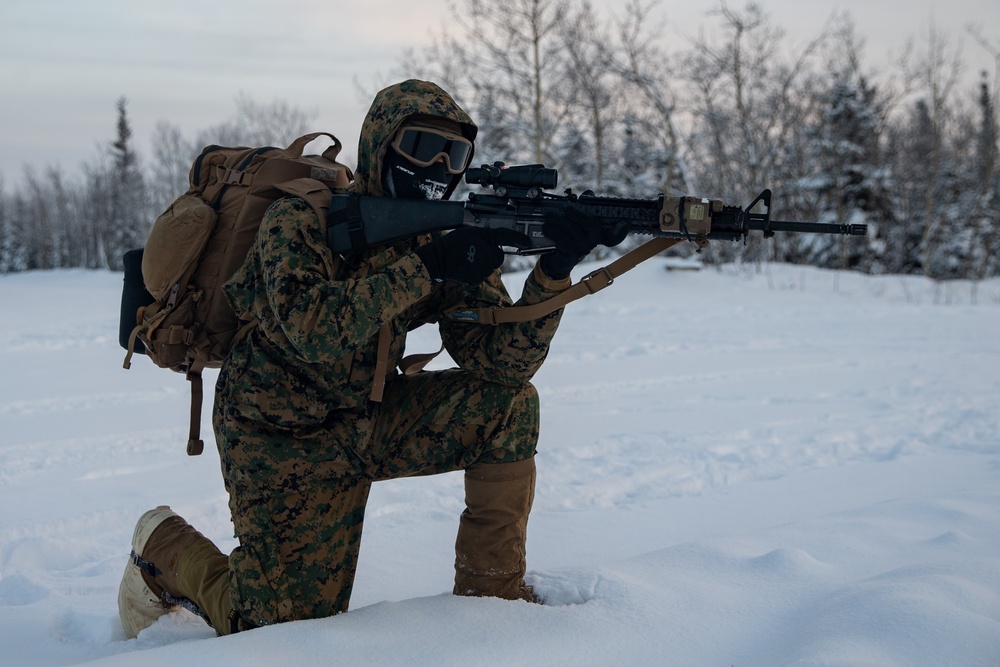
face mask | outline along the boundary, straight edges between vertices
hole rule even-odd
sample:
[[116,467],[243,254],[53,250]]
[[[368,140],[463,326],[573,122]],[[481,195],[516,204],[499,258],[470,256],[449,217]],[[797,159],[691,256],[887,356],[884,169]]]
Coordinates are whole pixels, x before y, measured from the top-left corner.
[[390,148],[386,156],[385,175],[383,181],[386,190],[393,198],[406,199],[438,200],[443,199],[453,177],[447,170],[446,165],[440,161],[425,167],[417,166]]

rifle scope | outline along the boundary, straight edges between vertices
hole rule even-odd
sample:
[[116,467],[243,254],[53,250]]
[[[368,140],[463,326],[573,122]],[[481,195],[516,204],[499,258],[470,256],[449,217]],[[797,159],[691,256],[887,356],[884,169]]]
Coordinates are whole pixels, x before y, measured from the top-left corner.
[[558,173],[555,169],[547,168],[540,164],[506,167],[503,162],[496,162],[492,165],[483,165],[478,168],[471,168],[467,170],[465,177],[467,183],[497,188],[502,187],[525,189],[533,188],[552,189],[556,187],[558,180]]

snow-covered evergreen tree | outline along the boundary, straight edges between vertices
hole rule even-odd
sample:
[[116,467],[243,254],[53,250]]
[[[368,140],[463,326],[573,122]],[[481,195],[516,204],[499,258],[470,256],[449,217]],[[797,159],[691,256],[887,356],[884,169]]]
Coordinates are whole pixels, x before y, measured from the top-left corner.
[[0,274],[12,272],[11,263],[13,235],[10,228],[11,220],[10,212],[11,206],[6,193],[4,180],[2,174],[0,174]]
[[830,88],[821,95],[822,106],[817,116],[816,125],[807,130],[807,152],[810,171],[800,182],[801,189],[813,195],[817,221],[833,224],[870,224],[868,245],[844,237],[824,236],[805,236],[800,239],[800,261],[833,268],[845,268],[865,264],[869,270],[880,271],[883,264],[882,230],[892,223],[892,212],[886,185],[886,174],[881,162],[879,139],[882,132],[881,122],[882,116],[876,89],[862,76],[848,72],[835,74]]
[[969,209],[969,217],[973,230],[968,278],[981,279],[1000,272],[1000,166],[998,162],[997,110],[994,105],[995,94],[991,91],[984,71],[977,101],[978,116],[972,133],[974,137],[973,159],[966,180],[966,205]]
[[127,100],[123,97],[116,102],[117,113],[116,136],[109,149],[111,161],[109,177],[106,183],[108,190],[106,194],[109,206],[109,217],[106,223],[106,232],[103,237],[105,259],[109,268],[122,270],[122,257],[128,250],[143,246],[152,222],[148,208],[145,183],[138,156],[133,147],[131,126],[127,114]]
[[30,204],[23,192],[19,191],[14,193],[10,199],[10,210],[5,232],[3,251],[6,272],[17,272],[30,269],[31,240],[30,221],[33,214]]

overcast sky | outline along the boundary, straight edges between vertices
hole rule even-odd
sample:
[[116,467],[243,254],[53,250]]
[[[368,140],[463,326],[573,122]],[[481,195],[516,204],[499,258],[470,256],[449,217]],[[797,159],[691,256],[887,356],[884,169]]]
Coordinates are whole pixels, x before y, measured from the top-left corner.
[[[399,61],[404,48],[428,44],[447,18],[446,0],[367,0],[358,3],[333,0],[158,0],[0,0],[0,172],[10,186],[20,180],[25,163],[40,169],[57,164],[70,174],[114,137],[115,101],[125,95],[139,151],[146,150],[156,122],[163,119],[181,128],[187,138],[234,115],[236,96],[243,91],[262,104],[278,99],[315,115],[317,129],[331,130],[345,142],[345,159],[353,164],[358,130],[370,100],[359,99],[354,80],[373,90]],[[907,38],[924,39],[931,23],[956,43],[961,42],[971,82],[982,68],[993,69],[992,57],[964,33],[966,24],[974,23],[996,44],[1000,44],[1000,1],[984,0],[760,0],[775,23],[788,30],[789,39],[799,44],[816,35],[833,10],[848,10],[867,43],[866,55],[872,63],[883,62],[889,49],[899,49]],[[656,13],[666,19],[666,37],[679,41],[719,22],[706,14],[716,3],[685,0],[661,0]],[[593,0],[595,7],[621,10],[626,0]],[[729,0],[732,7],[741,7],[739,0]]]

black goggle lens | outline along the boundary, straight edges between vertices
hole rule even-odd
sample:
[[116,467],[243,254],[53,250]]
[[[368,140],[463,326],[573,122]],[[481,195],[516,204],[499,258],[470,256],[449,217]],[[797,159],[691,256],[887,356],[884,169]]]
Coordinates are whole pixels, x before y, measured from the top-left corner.
[[444,156],[449,171],[453,173],[461,173],[468,165],[471,155],[472,148],[470,143],[465,140],[447,137],[434,131],[415,128],[403,128],[394,144],[397,151],[414,162],[425,166],[434,162],[439,156]]

